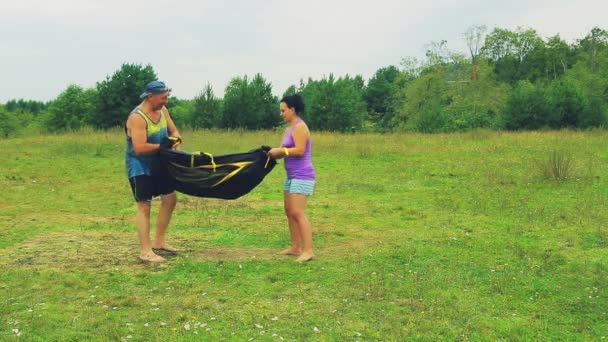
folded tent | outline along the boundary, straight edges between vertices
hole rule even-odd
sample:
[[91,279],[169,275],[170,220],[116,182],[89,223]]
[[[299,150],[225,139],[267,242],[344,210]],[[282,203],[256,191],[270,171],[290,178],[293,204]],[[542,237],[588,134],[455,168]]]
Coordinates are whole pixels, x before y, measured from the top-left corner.
[[214,156],[208,153],[194,152],[187,152],[169,149],[161,149],[161,155],[168,170],[175,183],[176,191],[193,196],[226,199],[235,199],[248,193],[257,186],[276,165],[276,160],[267,156],[267,152],[271,147],[264,146],[247,152]]

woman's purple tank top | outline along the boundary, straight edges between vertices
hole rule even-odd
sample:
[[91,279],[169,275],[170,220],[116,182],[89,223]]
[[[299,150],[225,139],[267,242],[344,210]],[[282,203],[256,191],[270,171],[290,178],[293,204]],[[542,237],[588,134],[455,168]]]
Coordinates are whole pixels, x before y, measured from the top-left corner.
[[[311,141],[310,137],[307,141],[304,155],[300,157],[288,156],[284,158],[285,162],[284,163],[287,174],[287,178],[291,179],[310,180],[316,180],[316,175],[311,156]],[[293,138],[293,128],[303,120],[299,120],[296,124],[287,128],[283,137],[281,145],[283,147],[292,148],[296,146]]]

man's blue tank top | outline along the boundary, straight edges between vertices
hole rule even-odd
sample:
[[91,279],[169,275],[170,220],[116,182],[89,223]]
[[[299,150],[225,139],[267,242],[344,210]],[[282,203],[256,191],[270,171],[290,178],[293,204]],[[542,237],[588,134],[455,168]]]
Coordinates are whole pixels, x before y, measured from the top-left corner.
[[[131,137],[127,135],[127,143],[125,156],[128,178],[143,175],[157,175],[162,169],[162,161],[158,153],[143,155],[136,154],[133,148],[133,143]],[[139,107],[133,109],[132,113],[138,113],[146,122],[147,143],[160,144],[162,139],[168,136],[167,121],[162,109],[158,122],[155,122],[148,117]]]

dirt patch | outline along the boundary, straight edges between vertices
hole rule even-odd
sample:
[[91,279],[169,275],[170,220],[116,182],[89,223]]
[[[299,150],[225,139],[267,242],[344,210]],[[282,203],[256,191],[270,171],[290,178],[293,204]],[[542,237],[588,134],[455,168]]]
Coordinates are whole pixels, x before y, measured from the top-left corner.
[[250,208],[250,202],[243,198],[229,201],[210,198],[203,198],[191,196],[179,196],[178,199],[178,207],[199,212],[202,212],[214,210],[231,210],[237,208],[246,209]]
[[275,257],[274,250],[261,248],[233,247],[209,247],[208,242],[203,238],[188,236],[170,235],[171,243],[179,249],[179,253],[175,255],[164,255],[169,261],[162,264],[145,264],[138,260],[139,244],[136,233],[115,232],[111,233],[103,233],[88,231],[68,231],[36,237],[13,246],[4,249],[0,255],[0,269],[25,269],[35,271],[51,270],[72,271],[91,271],[98,272],[111,271],[128,272],[149,271],[150,267],[164,269],[182,258],[199,261],[258,260],[267,260]]
[[[68,231],[40,236],[27,240],[20,244],[4,249],[0,257],[0,268],[13,269],[46,270],[115,271],[133,272],[139,269],[144,270],[150,267],[167,267],[171,262],[160,265],[143,264],[138,258],[139,252],[139,243],[135,233],[116,232],[112,233],[104,233],[85,231]],[[172,235],[171,240],[175,246],[186,246],[181,250],[187,253],[187,249],[192,248],[194,244],[182,237]],[[179,256],[174,256],[169,259],[179,258]]]
[[[13,246],[2,249],[0,256],[0,269],[19,269],[47,271],[51,270],[72,271],[88,271],[97,272],[114,271],[131,273],[140,271],[147,272],[151,269],[163,269],[181,260],[208,261],[212,262],[238,260],[270,260],[283,258],[275,253],[280,249],[247,247],[221,246],[209,246],[208,238],[204,236],[180,235],[170,235],[171,244],[179,249],[179,254],[167,256],[168,262],[161,264],[144,264],[138,259],[139,251],[139,243],[135,232],[64,231],[35,237]],[[379,241],[368,232],[351,228],[349,235],[339,236],[322,232],[324,241],[323,246],[317,246],[316,253],[318,258],[327,259],[334,259],[365,252],[370,248],[377,246]]]
[[270,249],[258,248],[225,247],[211,247],[203,250],[199,253],[193,255],[194,259],[209,261],[234,260],[266,260],[275,258],[277,256],[275,251]]

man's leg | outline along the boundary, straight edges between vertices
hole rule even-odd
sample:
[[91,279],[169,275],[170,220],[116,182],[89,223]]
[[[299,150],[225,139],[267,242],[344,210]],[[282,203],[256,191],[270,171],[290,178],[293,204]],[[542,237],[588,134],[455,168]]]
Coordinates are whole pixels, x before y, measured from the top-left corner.
[[162,262],[166,260],[153,252],[152,247],[150,240],[150,215],[151,203],[148,201],[138,201],[137,204],[137,208],[136,223],[141,249],[140,255],[140,259],[144,261],[157,262]]
[[165,195],[161,195],[161,203],[157,220],[157,226],[154,244],[153,243],[153,248],[162,250],[168,252],[175,252],[178,250],[166,243],[166,232],[168,228],[173,212],[177,202],[177,197],[175,192]]

